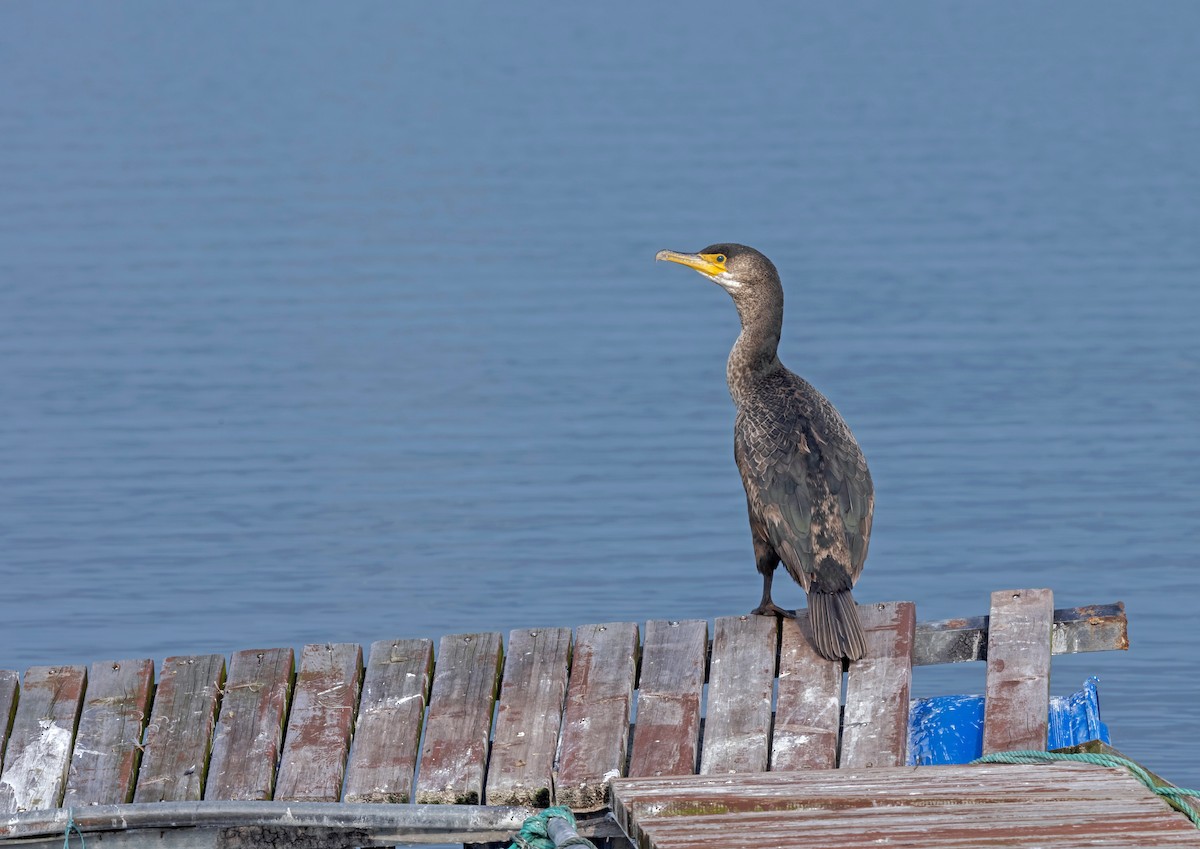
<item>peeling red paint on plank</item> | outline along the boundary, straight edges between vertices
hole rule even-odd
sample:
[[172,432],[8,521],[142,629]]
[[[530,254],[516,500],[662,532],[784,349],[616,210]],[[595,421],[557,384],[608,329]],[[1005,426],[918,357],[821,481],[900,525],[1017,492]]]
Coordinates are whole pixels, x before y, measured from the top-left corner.
[[429,639],[380,640],[371,645],[363,685],[357,726],[351,748],[344,789],[344,802],[406,803],[411,801],[420,738],[433,668],[433,643]]
[[637,699],[637,714],[628,773],[636,776],[693,774],[697,770],[702,699],[707,657],[708,624],[705,620],[665,621],[647,622],[642,655],[641,673]]
[[1047,743],[1053,595],[1049,589],[994,591],[990,616],[983,744],[983,754],[1019,750],[1045,750]]
[[153,689],[154,663],[151,659],[97,662],[91,667],[85,700],[76,736],[63,807],[124,803],[132,800],[141,753],[143,730],[147,722]]
[[223,655],[210,655],[169,657],[164,661],[156,690],[134,797],[134,802],[197,801],[202,797],[226,667]]
[[343,644],[308,644],[302,650],[274,796],[276,800],[319,802],[334,802],[340,799],[347,756],[357,711],[362,669],[362,653],[359,645]]
[[428,718],[417,781],[416,798],[417,803],[444,804],[478,804],[482,802],[487,758],[493,711],[503,655],[500,635],[495,633],[451,635],[441,640],[435,666]]
[[279,757],[294,668],[294,655],[291,649],[251,649],[238,652],[232,657],[217,725],[204,798],[232,801],[271,800],[274,788],[275,770]]

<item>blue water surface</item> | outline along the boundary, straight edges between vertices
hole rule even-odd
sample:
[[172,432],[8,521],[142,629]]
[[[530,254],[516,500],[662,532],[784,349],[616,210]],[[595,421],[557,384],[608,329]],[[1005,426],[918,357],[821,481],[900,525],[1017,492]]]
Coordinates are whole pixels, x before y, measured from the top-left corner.
[[[835,401],[865,447],[878,489],[874,535],[859,600],[915,600],[921,620],[985,613],[992,589],[1052,587],[1058,607],[1125,600],[1130,615],[1131,651],[1055,659],[1055,693],[1096,672],[1114,745],[1178,783],[1200,785],[1195,636],[1200,516],[1200,4],[1186,3],[625,4],[44,3],[9,0],[0,18],[0,668],[475,631],[745,613],[759,600],[742,495],[733,460],[724,360],[738,327],[728,296],[693,272],[652,262],[655,251],[741,240],[765,251],[782,270],[789,299],[781,357]],[[983,668],[917,669],[916,694],[979,691]],[[800,591],[780,584],[780,603],[799,605]]]

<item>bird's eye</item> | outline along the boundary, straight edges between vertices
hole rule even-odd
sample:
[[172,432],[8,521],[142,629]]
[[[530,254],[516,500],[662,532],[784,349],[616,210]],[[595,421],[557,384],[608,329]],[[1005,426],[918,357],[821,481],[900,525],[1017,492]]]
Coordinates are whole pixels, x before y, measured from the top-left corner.
[[715,258],[716,262],[723,265],[726,261],[726,256],[723,254],[718,254]]

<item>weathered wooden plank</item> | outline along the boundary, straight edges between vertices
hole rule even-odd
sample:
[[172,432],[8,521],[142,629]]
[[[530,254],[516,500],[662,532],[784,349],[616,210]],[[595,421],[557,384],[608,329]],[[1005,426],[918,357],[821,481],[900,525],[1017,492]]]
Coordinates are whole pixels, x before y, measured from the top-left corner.
[[846,705],[844,711],[840,767],[888,767],[904,764],[906,753],[913,635],[915,628],[915,605],[909,601],[859,605],[859,614],[866,634],[867,650],[865,657],[850,665],[847,680]]
[[279,757],[294,668],[294,652],[289,649],[241,650],[232,656],[217,724],[204,796],[208,800],[268,800],[272,797],[276,767]]
[[124,803],[132,800],[142,743],[142,733],[148,717],[153,690],[154,662],[150,659],[96,662],[91,667],[85,700],[76,735],[63,807]]
[[840,719],[840,705],[842,685],[842,662],[823,659],[813,648],[811,628],[806,611],[799,611],[795,620],[784,620],[781,624],[781,642],[776,713],[774,725],[771,760],[771,770],[831,769],[836,766]]
[[701,774],[756,772],[766,771],[769,764],[773,682],[775,677],[778,641],[778,619],[770,616],[745,615],[719,618],[715,621],[709,677],[708,700],[700,770]]
[[565,628],[516,629],[510,633],[486,784],[486,802],[490,805],[532,805],[546,808],[552,801],[554,764],[567,685],[572,639],[571,630]]
[[371,647],[364,680],[357,727],[352,744],[345,782],[344,796],[345,802],[406,803],[411,801],[418,749],[433,667],[433,643],[426,639],[376,641]]
[[8,670],[0,670],[0,764],[2,764],[9,734],[14,719],[19,692],[19,675],[16,671]]
[[[1125,608],[1122,602],[1055,610],[1051,654],[1060,654],[1112,650],[1127,650],[1129,646]],[[914,642],[913,665],[921,665],[986,660],[989,616],[977,616],[918,623]]]
[[359,695],[362,669],[362,650],[358,644],[308,644],[302,649],[275,790],[273,799],[308,802],[335,802],[341,798],[343,778]]
[[645,633],[637,701],[637,710],[628,775],[661,775],[692,774],[697,770],[703,691],[707,662],[708,622],[701,620],[671,621],[648,621]]
[[1044,750],[1047,742],[1050,665],[1051,658],[1050,645],[1053,609],[1053,593],[1048,589],[993,591],[989,630],[983,747],[984,754],[1016,750]]
[[[1189,832],[1195,846],[1196,832],[1187,820],[1169,811],[1127,772],[1078,763],[1012,767],[964,766],[762,773],[739,776],[735,783],[722,776],[622,779],[613,783],[613,816],[639,846],[863,846],[880,845],[944,846],[1123,845],[1120,841],[1104,842],[1108,833],[1121,833],[1142,840],[1128,845],[1154,846],[1153,834],[1172,839]],[[1035,834],[1039,824],[1049,833],[1070,838],[1060,843]]]
[[637,625],[632,622],[582,626],[577,629],[574,653],[555,774],[556,803],[581,811],[598,810],[606,805],[608,783],[624,771],[628,740],[629,724],[638,659],[639,637]]
[[1060,763],[1048,764],[926,766],[920,767],[846,768],[829,771],[784,771],[739,775],[735,782],[723,775],[640,778],[622,778],[613,783],[614,812],[623,809],[636,815],[678,816],[693,813],[733,813],[756,810],[785,810],[808,807],[822,799],[841,800],[846,808],[896,804],[924,797],[966,806],[994,801],[1069,800],[1102,800],[1126,796],[1132,786],[1142,786],[1128,771],[1086,764]]
[[1059,802],[997,803],[959,811],[935,805],[914,804],[847,810],[812,809],[705,816],[649,821],[642,830],[648,849],[707,849],[714,846],[754,849],[765,846],[855,849],[874,849],[880,845],[946,849],[973,847],[1112,847],[1158,847],[1166,845],[1197,845],[1194,832],[1186,837],[1178,817],[1165,812],[1153,799],[1111,800],[1089,806]]
[[63,796],[75,731],[78,723],[87,677],[86,669],[81,666],[31,667],[26,673],[4,758],[3,771],[0,775],[0,813],[10,813],[58,806]]
[[226,670],[224,656],[214,655],[168,657],[164,662],[155,694],[152,712],[146,733],[146,742],[134,797],[135,803],[196,801],[201,798],[208,769],[209,756]]
[[440,642],[430,700],[429,714],[417,781],[416,799],[418,803],[451,804],[479,804],[483,797],[485,771],[492,717],[503,654],[500,635],[495,633],[446,636]]

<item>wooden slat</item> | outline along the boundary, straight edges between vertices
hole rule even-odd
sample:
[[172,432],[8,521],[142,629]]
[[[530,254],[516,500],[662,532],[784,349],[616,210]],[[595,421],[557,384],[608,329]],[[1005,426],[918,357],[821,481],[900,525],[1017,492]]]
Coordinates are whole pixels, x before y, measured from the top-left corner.
[[846,704],[844,712],[840,767],[890,767],[905,764],[911,673],[911,656],[915,624],[915,605],[909,601],[859,605],[860,619],[866,634],[867,650],[865,657],[850,665],[847,681]]
[[274,796],[276,800],[312,802],[335,802],[341,798],[343,778],[359,695],[362,667],[362,650],[358,644],[307,644],[302,650]]
[[891,805],[923,797],[959,806],[997,802],[1020,802],[1041,799],[1049,801],[1093,801],[1117,798],[1142,785],[1126,770],[1074,763],[1010,765],[964,765],[773,772],[739,775],[735,781],[721,775],[618,779],[613,785],[614,813],[621,825],[629,824],[626,818],[650,815],[668,817],[698,814],[785,810],[807,807],[823,799],[838,800],[844,809]]
[[461,804],[479,804],[483,797],[485,771],[492,717],[502,657],[501,636],[495,633],[446,636],[440,642],[430,700],[429,714],[417,781],[416,799],[418,803]]
[[647,622],[643,648],[635,727],[628,773],[637,776],[692,774],[697,770],[703,688],[706,674],[708,627],[705,620],[659,621]]
[[[1125,608],[1121,602],[1055,610],[1051,654],[1060,654],[1114,650],[1127,650],[1129,646]],[[913,665],[922,665],[987,660],[988,615],[918,623],[914,642]]]
[[204,796],[208,800],[270,800],[274,789],[275,767],[278,762],[294,667],[294,652],[290,649],[243,650],[233,655],[219,715]]
[[555,803],[581,811],[598,810],[606,805],[608,783],[624,771],[628,740],[630,714],[637,666],[639,638],[637,625],[632,623],[611,623],[578,627],[555,776]]
[[771,770],[830,769],[836,766],[839,731],[842,682],[842,662],[823,659],[813,648],[811,628],[806,611],[799,611],[795,620],[784,620],[781,624],[781,638],[776,715],[774,725],[771,760]]
[[1130,849],[1134,847],[1197,846],[1195,834],[1186,834],[1177,816],[1169,813],[1153,798],[1143,797],[1081,804],[1057,802],[992,803],[965,810],[915,802],[893,806],[847,810],[807,809],[652,820],[643,828],[646,849],[709,849],[714,846],[742,849],[758,849],[765,846],[805,849],[875,849],[880,846],[919,847],[923,849],[981,849],[985,847],[1037,849],[1095,847]]
[[1117,846],[1198,845],[1195,828],[1184,818],[1171,811],[1126,771],[1081,764],[1006,766],[954,766],[908,767],[855,770],[776,772],[739,776],[736,782],[720,776],[617,780],[613,785],[614,817],[639,847],[666,847],[859,846]]
[[770,616],[747,615],[718,618],[715,622],[709,677],[708,700],[700,770],[701,774],[756,772],[767,771],[769,763],[773,681],[775,676],[778,632],[778,619]]
[[1047,742],[1053,594],[1049,589],[993,591],[990,617],[983,745],[984,754],[1016,750],[1044,750]]
[[8,670],[0,670],[0,764],[4,763],[3,758],[15,714],[19,690],[19,675],[16,671]]
[[97,662],[91,667],[84,705],[76,735],[63,807],[124,803],[132,800],[142,743],[142,733],[148,717],[153,688],[154,662],[150,659]]
[[547,808],[552,802],[554,763],[568,678],[572,638],[570,628],[520,629],[510,633],[487,778],[486,801],[487,805],[530,805]]
[[83,666],[32,667],[26,673],[4,759],[3,771],[0,777],[0,813],[10,813],[58,806],[62,799],[73,743],[86,685],[87,672]]
[[344,792],[345,802],[407,803],[411,801],[418,748],[433,667],[433,643],[426,639],[376,641],[371,647],[364,680],[357,727],[349,757]]
[[225,672],[225,659],[220,655],[168,657],[164,662],[154,697],[153,709],[147,729],[146,742],[134,797],[134,802],[195,801],[201,800]]

